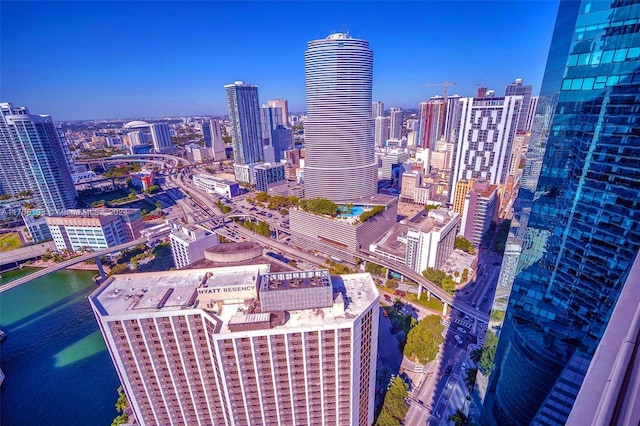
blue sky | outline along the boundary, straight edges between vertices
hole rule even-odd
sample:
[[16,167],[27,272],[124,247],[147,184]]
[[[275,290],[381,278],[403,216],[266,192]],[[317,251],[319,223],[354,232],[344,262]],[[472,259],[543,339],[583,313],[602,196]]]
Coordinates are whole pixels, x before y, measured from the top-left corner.
[[273,98],[288,98],[290,112],[305,110],[304,53],[308,41],[325,37],[332,32],[347,30],[352,36],[368,40],[374,52],[374,100],[383,100],[386,107],[416,108],[419,102],[442,92],[440,87],[422,87],[422,83],[457,82],[449,92],[471,97],[479,83],[503,94],[505,85],[517,77],[534,86],[534,93],[539,91],[557,9],[557,1],[509,1],[313,2],[90,2],[2,2],[0,6],[0,101],[28,106],[32,113],[50,114],[57,120],[227,114],[224,84],[239,80],[258,85],[261,103]]

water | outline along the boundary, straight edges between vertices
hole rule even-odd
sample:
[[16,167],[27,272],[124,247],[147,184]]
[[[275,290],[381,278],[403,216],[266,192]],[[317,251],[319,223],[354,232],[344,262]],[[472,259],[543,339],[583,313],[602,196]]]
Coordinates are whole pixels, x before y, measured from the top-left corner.
[[364,208],[361,206],[356,205],[355,207],[354,205],[350,213],[340,213],[339,217],[356,217],[360,215],[360,214],[364,212]]
[[[114,406],[117,396],[119,381],[87,299],[88,295],[96,288],[92,281],[93,271],[75,271],[63,270],[0,294],[0,328],[7,332],[7,337],[0,347],[1,367],[6,376],[0,391],[0,424],[4,426],[43,425],[109,425],[117,413]],[[22,270],[3,273],[0,285],[31,272]]]

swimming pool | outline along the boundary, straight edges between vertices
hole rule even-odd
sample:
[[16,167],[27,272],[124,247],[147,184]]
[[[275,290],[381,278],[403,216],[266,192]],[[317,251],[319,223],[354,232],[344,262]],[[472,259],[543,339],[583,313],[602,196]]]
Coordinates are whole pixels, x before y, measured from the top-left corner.
[[[342,213],[338,216],[341,217],[348,218],[361,216],[359,215],[364,212],[364,208],[361,206],[356,205],[352,207],[351,213]],[[345,206],[341,205],[339,206],[341,209]]]

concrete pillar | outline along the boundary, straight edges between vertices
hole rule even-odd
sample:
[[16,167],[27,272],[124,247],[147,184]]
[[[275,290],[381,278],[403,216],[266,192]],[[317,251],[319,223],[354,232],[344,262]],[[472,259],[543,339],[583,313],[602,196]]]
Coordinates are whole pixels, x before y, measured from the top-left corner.
[[448,305],[447,303],[443,301],[443,311],[442,315],[445,316],[447,315],[448,309]]
[[420,299],[422,292],[422,285],[419,284],[418,287],[418,299]]
[[471,333],[476,334],[477,330],[477,326],[478,320],[475,318],[474,318],[472,327],[471,332]]
[[103,281],[107,278],[106,274],[105,274],[103,266],[99,257],[96,257],[96,265],[97,265],[100,276]]
[[427,290],[427,298],[428,302],[430,300],[432,295],[430,291]]

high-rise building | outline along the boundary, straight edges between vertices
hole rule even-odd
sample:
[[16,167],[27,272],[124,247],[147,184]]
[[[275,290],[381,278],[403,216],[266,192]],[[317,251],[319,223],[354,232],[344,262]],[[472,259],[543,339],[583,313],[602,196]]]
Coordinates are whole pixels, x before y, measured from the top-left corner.
[[391,108],[390,113],[390,139],[394,139],[399,140],[402,138],[403,122],[403,112],[401,108]]
[[[457,101],[461,103],[458,137],[454,144],[450,181],[450,188],[455,188],[456,182],[462,179],[487,180],[491,185],[504,184],[507,176],[513,143],[516,132],[522,96],[492,97],[482,98],[461,98]],[[450,202],[453,202],[455,192],[450,190]]]
[[204,120],[202,124],[204,139],[204,147],[212,149],[212,154],[214,161],[221,161],[226,159],[225,144],[222,138],[221,125],[220,121],[215,119]]
[[282,163],[277,163],[273,164],[269,163],[263,163],[256,166],[254,170],[255,172],[255,182],[256,190],[264,192],[267,192],[270,187],[281,185],[285,183],[285,165]]
[[439,269],[443,266],[453,251],[455,240],[460,222],[459,214],[445,209],[436,209],[428,212],[427,216],[418,222],[412,222],[407,232],[406,239],[406,266],[416,272],[421,273],[429,267]]
[[263,160],[263,149],[261,129],[260,112],[258,97],[258,87],[253,85],[246,84],[241,81],[237,81],[233,84],[225,85],[228,107],[235,164],[242,165],[258,162]]
[[282,123],[285,127],[289,127],[288,103],[288,101],[284,99],[275,99],[267,101],[267,106],[272,107],[280,108],[282,112]]
[[455,141],[458,139],[460,119],[461,108],[463,104],[459,101],[461,97],[458,95],[454,95],[447,97],[447,103],[445,113],[445,125],[444,138],[445,142],[450,143]]
[[533,95],[530,99],[529,108],[526,118],[524,131],[527,132],[531,132],[532,126],[536,111],[538,103],[538,97]]
[[150,124],[150,130],[155,152],[158,153],[163,153],[168,152],[173,150],[174,148],[171,137],[169,126],[165,123]]
[[456,212],[462,217],[464,211],[464,207],[465,201],[467,194],[472,190],[473,180],[460,179],[456,184],[455,188],[455,192],[453,204],[453,210]]
[[523,96],[519,114],[517,132],[526,132],[527,118],[531,101],[532,87],[531,85],[525,85],[522,79],[517,78],[512,84],[506,86],[505,92],[505,96]]
[[383,147],[388,139],[390,135],[389,130],[389,117],[379,116],[375,118],[375,147]]
[[403,173],[401,181],[401,187],[400,200],[403,201],[413,202],[415,195],[415,189],[422,185],[422,175],[421,171],[412,170]]
[[418,132],[416,146],[434,150],[436,143],[440,137],[441,130],[443,109],[443,98],[433,98],[429,101],[420,103],[419,108],[419,117]]
[[62,210],[75,207],[76,190],[71,175],[69,165],[71,156],[64,136],[55,125],[51,117],[47,115],[31,115],[26,107],[15,107],[10,103],[0,103],[0,194],[18,195],[18,193],[31,194],[33,204],[38,208],[44,209],[47,214],[54,214]]
[[491,223],[495,218],[499,201],[497,185],[491,185],[486,181],[474,181],[471,186],[471,190],[465,196],[460,229],[460,234],[477,246],[481,244],[482,238],[489,229]]
[[379,294],[369,273],[331,277],[326,270],[293,271],[269,273],[269,265],[243,265],[245,266],[118,275],[111,276],[89,298],[90,302],[137,423],[141,425],[227,425],[253,424],[312,425],[373,425],[378,333]]
[[272,140],[271,131],[277,128],[278,125],[283,125],[283,110],[279,107],[262,106],[260,110],[261,119],[262,135],[263,145],[272,145]]
[[637,106],[640,102],[640,43],[634,21],[640,17],[640,2],[599,2],[562,0],[560,4],[540,94],[522,181],[512,223],[513,235],[522,236],[521,252],[483,408],[482,424],[564,424],[589,361],[598,345],[624,285],[638,284],[626,281],[640,247],[640,144]]
[[372,94],[373,54],[367,41],[353,38],[343,33],[334,33],[325,39],[310,41],[305,56],[306,91],[307,97],[307,118],[305,122],[305,139],[306,155],[304,173],[306,198],[327,198],[337,202],[372,196],[377,193],[377,166],[374,156],[374,122],[371,116]]
[[279,125],[271,131],[271,140],[274,151],[274,161],[279,162],[285,158],[284,152],[288,149],[290,149],[294,146],[292,130],[288,128],[283,125]]
[[198,225],[184,225],[167,221],[171,227],[171,232],[169,235],[169,240],[173,258],[176,269],[181,269],[197,261],[205,258],[205,249],[209,248],[219,243],[218,234]]
[[376,102],[372,102],[372,118],[375,118],[374,119],[378,117],[384,116],[384,103],[381,101],[374,101]]

